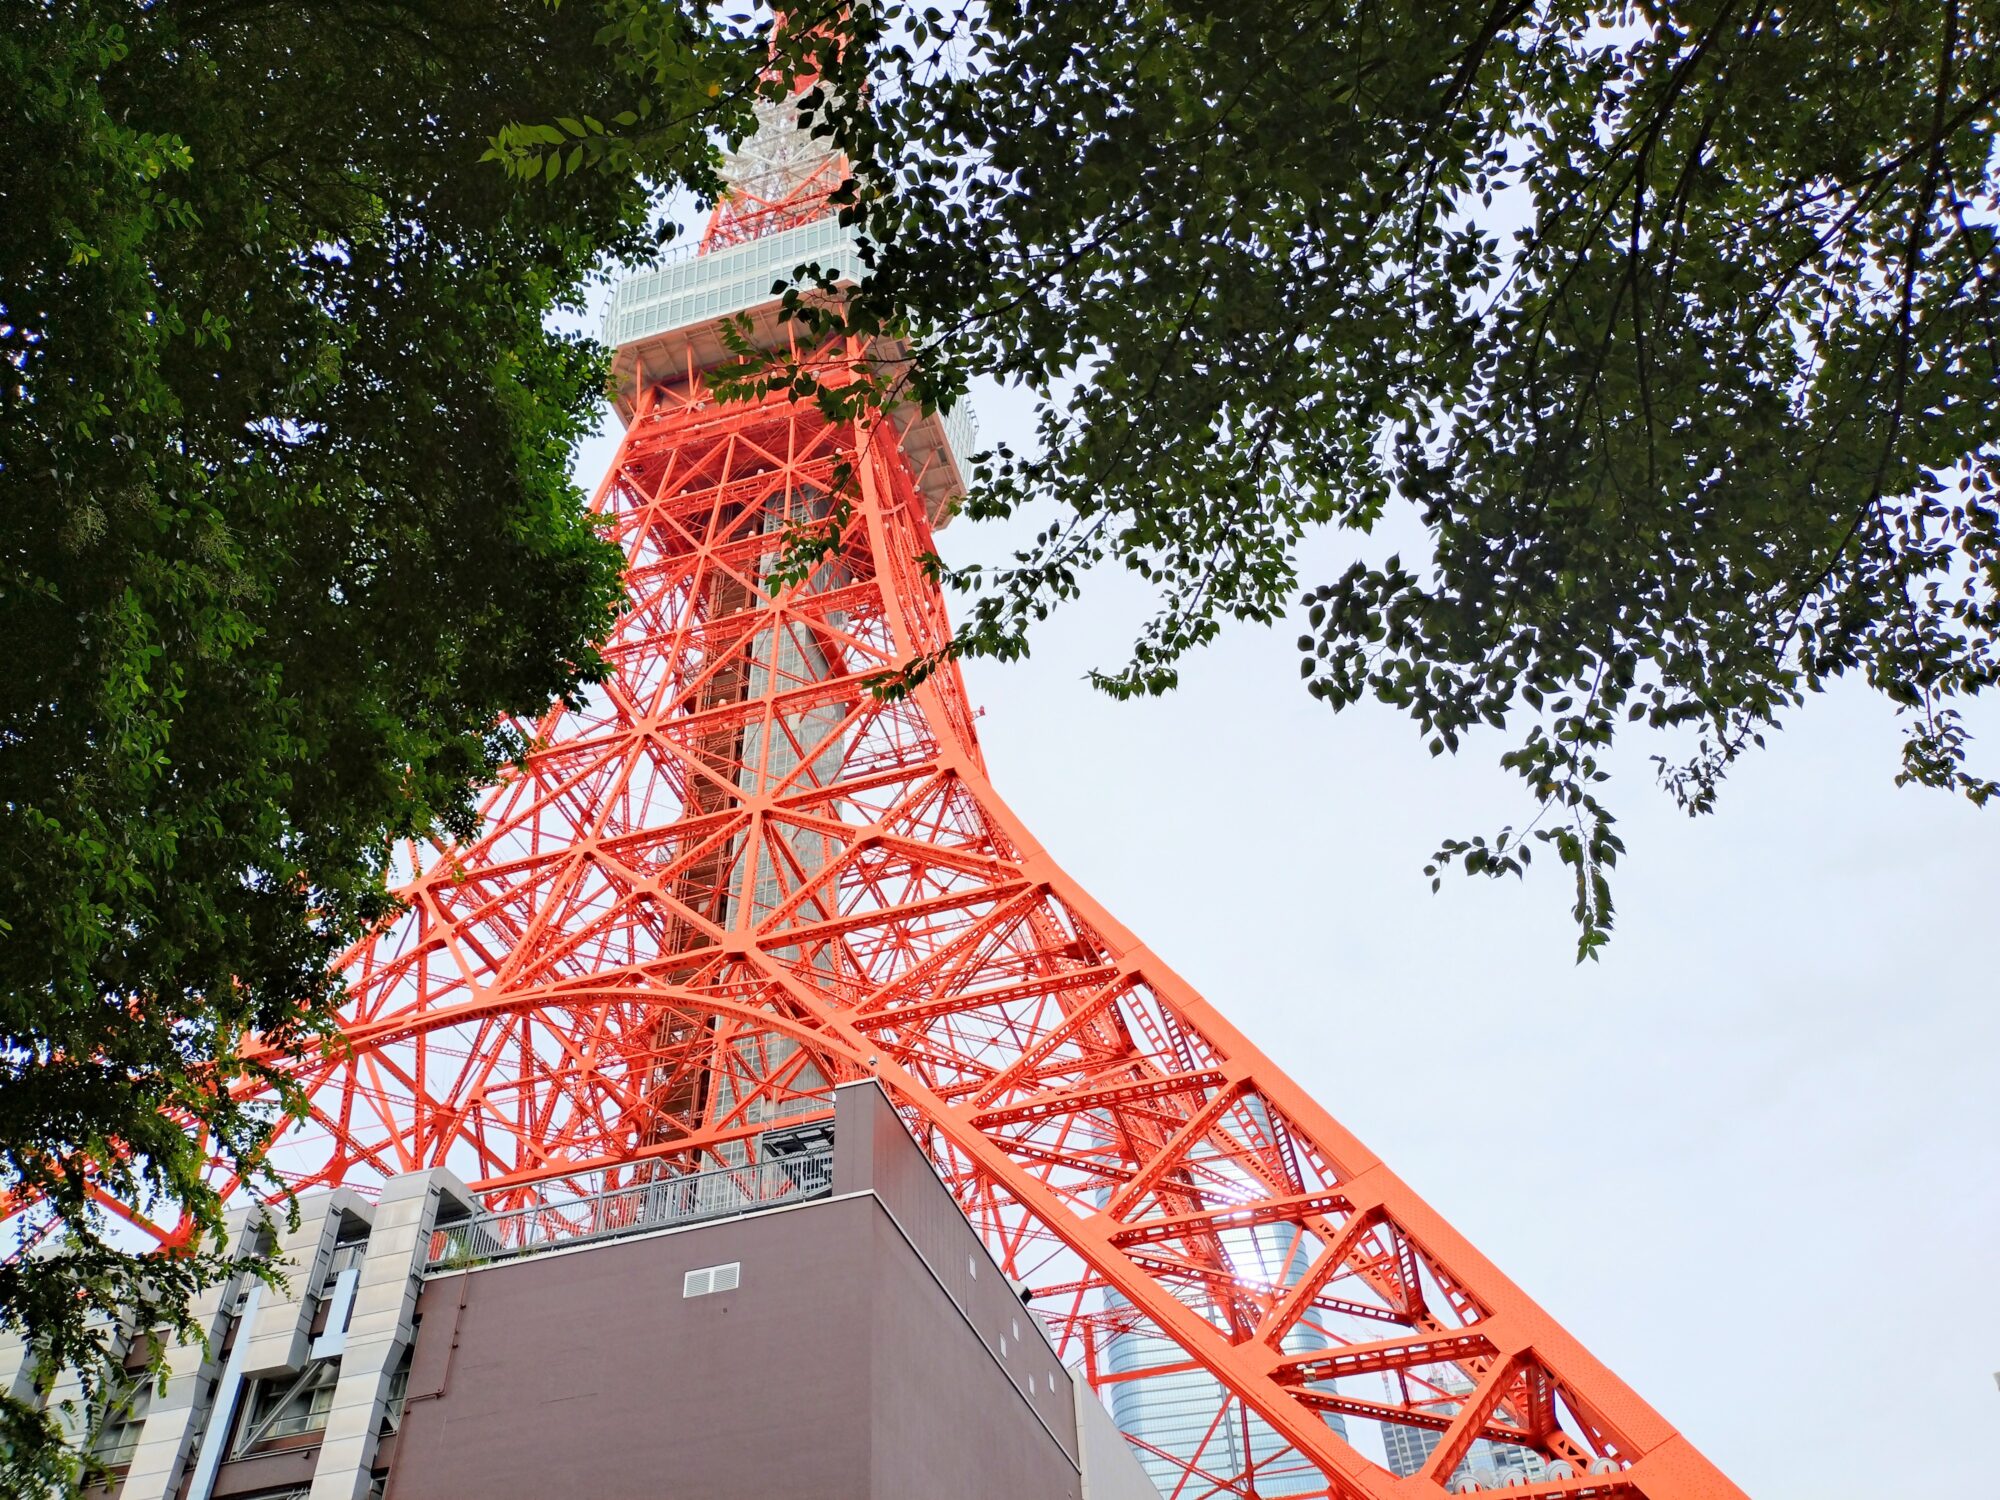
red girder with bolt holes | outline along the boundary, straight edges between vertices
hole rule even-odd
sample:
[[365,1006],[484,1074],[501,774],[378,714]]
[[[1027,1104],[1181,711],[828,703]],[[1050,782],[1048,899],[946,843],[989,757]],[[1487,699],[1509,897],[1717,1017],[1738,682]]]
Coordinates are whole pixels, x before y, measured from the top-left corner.
[[[876,1077],[1008,1274],[1037,1288],[1033,1304],[1065,1356],[1103,1390],[1180,1371],[1213,1375],[1217,1411],[1193,1444],[1140,1443],[1178,1475],[1178,1496],[1314,1493],[1349,1500],[1443,1494],[1477,1439],[1533,1449],[1557,1474],[1507,1495],[1726,1500],[1742,1493],[1060,869],[992,789],[958,672],[947,664],[905,697],[878,697],[871,682],[948,639],[944,603],[920,561],[933,547],[932,520],[893,422],[831,423],[810,403],[715,400],[692,353],[671,379],[648,377],[594,506],[627,556],[627,604],[605,648],[613,672],[581,709],[554,708],[533,726],[532,753],[485,798],[483,833],[466,846],[410,847],[400,874],[406,911],[347,955],[346,1052],[290,1065],[313,1110],[278,1139],[273,1154],[300,1192],[447,1165],[502,1209],[745,1160],[770,1121],[826,1114],[833,1082]],[[820,522],[838,469],[851,470],[852,511],[838,550],[803,582],[772,593],[766,581],[790,524]],[[1328,1414],[1440,1435],[1421,1471],[1401,1480],[1336,1435]],[[1106,1360],[1109,1340],[1138,1332],[1179,1348],[1179,1358],[1135,1372]],[[708,240],[722,244],[805,211],[790,201],[719,219]],[[838,365],[867,351],[838,344],[818,353]],[[1223,1441],[1257,1422],[1267,1442]]]

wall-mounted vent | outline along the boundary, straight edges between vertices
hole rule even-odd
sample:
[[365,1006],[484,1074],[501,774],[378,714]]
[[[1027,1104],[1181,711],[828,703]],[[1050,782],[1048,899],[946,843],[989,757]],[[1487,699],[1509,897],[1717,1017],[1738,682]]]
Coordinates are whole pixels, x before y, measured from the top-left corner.
[[690,1270],[684,1274],[683,1298],[691,1298],[736,1289],[740,1282],[740,1261]]

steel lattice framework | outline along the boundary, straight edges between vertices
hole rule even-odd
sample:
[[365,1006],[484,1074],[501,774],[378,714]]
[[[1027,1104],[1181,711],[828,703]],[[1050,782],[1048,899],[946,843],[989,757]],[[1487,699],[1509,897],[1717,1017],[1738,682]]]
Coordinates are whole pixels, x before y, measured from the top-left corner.
[[[628,599],[605,650],[614,671],[582,709],[554,708],[532,727],[532,753],[488,795],[477,841],[407,851],[401,916],[346,955],[345,1052],[290,1064],[314,1105],[273,1151],[301,1192],[447,1165],[498,1207],[518,1207],[749,1159],[771,1121],[826,1114],[834,1081],[877,1078],[1007,1272],[1035,1289],[1034,1311],[1098,1388],[1199,1373],[1219,1395],[1205,1429],[1175,1446],[1145,1445],[1185,1496],[1315,1493],[1352,1500],[1445,1493],[1478,1440],[1532,1450],[1552,1474],[1508,1494],[1726,1500],[1738,1489],[1056,866],[991,787],[959,675],[947,664],[902,697],[877,692],[883,675],[948,640],[945,604],[924,566],[937,510],[897,418],[838,423],[781,396],[723,403],[709,385],[716,345],[691,327],[668,374],[656,359],[638,371],[627,434],[593,503],[626,555]],[[745,196],[710,224],[709,249],[808,221],[837,173],[784,165],[781,192]],[[1418,1473],[1400,1480],[1339,1437],[1328,1416],[1438,1435]],[[791,526],[828,524],[840,485],[851,503],[840,548],[801,583],[769,586]],[[880,350],[841,342],[810,352],[830,370],[863,367]],[[1174,1353],[1134,1373],[1106,1353],[1133,1337]]]

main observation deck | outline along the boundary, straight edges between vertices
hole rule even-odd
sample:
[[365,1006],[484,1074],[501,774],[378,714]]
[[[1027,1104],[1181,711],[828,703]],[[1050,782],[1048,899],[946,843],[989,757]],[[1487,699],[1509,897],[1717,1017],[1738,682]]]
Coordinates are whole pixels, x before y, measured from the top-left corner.
[[[829,215],[805,224],[702,255],[689,249],[629,273],[617,286],[605,316],[602,338],[614,348],[613,400],[622,420],[631,421],[636,393],[646,381],[673,384],[734,358],[717,330],[723,320],[748,314],[752,344],[766,348],[781,347],[791,326],[779,320],[783,284],[799,281],[806,268],[817,265],[840,285],[854,285],[864,272],[855,231]],[[966,460],[976,446],[976,426],[966,402],[947,413],[925,413],[912,402],[893,408],[891,415],[935,526],[943,526],[967,482]],[[886,361],[906,357],[907,345],[886,339],[877,341],[874,357]]]

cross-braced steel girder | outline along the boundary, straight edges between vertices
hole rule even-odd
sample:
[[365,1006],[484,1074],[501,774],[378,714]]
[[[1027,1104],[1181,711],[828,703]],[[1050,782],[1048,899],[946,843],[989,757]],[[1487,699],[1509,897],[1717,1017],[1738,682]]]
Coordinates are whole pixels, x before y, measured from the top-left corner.
[[[406,850],[400,915],[347,955],[346,1052],[291,1063],[314,1108],[273,1149],[301,1191],[445,1164],[504,1208],[745,1159],[770,1122],[824,1113],[833,1082],[876,1077],[1009,1273],[1041,1291],[1033,1305],[1065,1353],[1104,1389],[1194,1373],[1212,1379],[1218,1402],[1205,1431],[1173,1446],[1141,1441],[1187,1496],[1309,1492],[1354,1499],[1443,1493],[1476,1440],[1538,1452],[1558,1476],[1507,1493],[1707,1500],[1739,1492],[1058,867],[991,788],[956,670],[945,665],[904,696],[878,692],[884,674],[944,644],[944,607],[919,560],[932,548],[931,521],[893,426],[840,424],[780,397],[722,405],[697,371],[649,388],[594,503],[628,557],[628,603],[606,647],[614,671],[581,708],[556,708],[531,728],[531,752],[488,797],[478,839]],[[767,581],[791,526],[825,524],[840,472],[852,474],[851,515],[839,547],[807,580],[772,592]],[[1399,1480],[1338,1435],[1327,1415],[1436,1433],[1437,1445],[1417,1475]],[[1164,1339],[1174,1360],[1114,1370],[1113,1340]]]
[[[345,955],[344,1050],[285,1062],[312,1108],[273,1141],[272,1156],[300,1192],[449,1166],[498,1208],[545,1204],[750,1158],[769,1125],[829,1113],[834,1082],[875,1077],[1067,1357],[1107,1396],[1158,1380],[1205,1380],[1214,1408],[1172,1442],[1134,1435],[1178,1497],[1314,1494],[1356,1500],[1446,1494],[1476,1442],[1532,1452],[1547,1475],[1508,1495],[1742,1500],[1732,1484],[1056,865],[991,787],[957,669],[947,662],[905,694],[879,691],[896,668],[947,644],[945,604],[922,560],[934,549],[926,483],[893,419],[837,422],[783,396],[720,402],[690,340],[680,360],[641,361],[629,428],[593,505],[627,556],[625,607],[604,649],[612,671],[579,708],[557,707],[527,727],[530,752],[485,798],[481,834],[467,845],[409,845],[398,870],[402,912]],[[768,196],[740,195],[711,224],[711,249],[822,214],[834,171],[774,155]],[[1435,1435],[1417,1473],[1399,1479],[1338,1434],[1334,1419]],[[800,581],[771,587],[792,528],[842,524],[838,547]],[[837,368],[873,351],[839,343],[810,353]],[[1132,1364],[1133,1340],[1166,1355]]]

